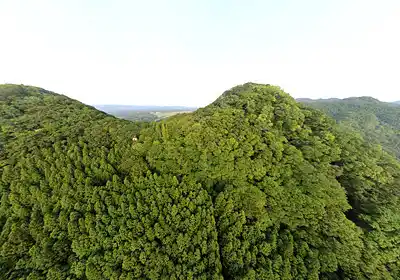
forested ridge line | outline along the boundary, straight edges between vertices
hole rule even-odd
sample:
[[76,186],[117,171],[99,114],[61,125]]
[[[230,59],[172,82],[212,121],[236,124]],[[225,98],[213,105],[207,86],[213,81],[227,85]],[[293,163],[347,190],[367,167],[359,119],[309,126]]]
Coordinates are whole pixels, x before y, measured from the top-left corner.
[[378,145],[364,140],[363,136],[345,129],[320,111],[301,105],[276,86],[249,83],[229,89],[210,105],[191,113],[174,116],[160,122],[138,123],[120,120],[64,96],[33,87],[10,85],[0,85],[0,279],[399,279],[400,248],[399,244],[400,212],[399,202],[400,176],[400,163]]
[[382,102],[376,99],[369,97],[353,97],[342,99],[324,99],[314,100],[300,99],[299,101],[307,105],[321,110],[333,118],[345,129],[350,129],[355,131],[355,133],[361,134],[365,140],[372,143],[381,145],[386,151],[400,159],[400,104],[397,102],[390,103],[386,102]]

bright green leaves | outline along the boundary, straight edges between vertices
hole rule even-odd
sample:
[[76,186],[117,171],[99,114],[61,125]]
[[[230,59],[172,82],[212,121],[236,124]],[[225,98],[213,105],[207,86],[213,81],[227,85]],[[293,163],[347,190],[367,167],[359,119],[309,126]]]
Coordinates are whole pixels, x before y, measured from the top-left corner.
[[[37,89],[24,87],[0,88],[0,146],[0,275],[2,279],[285,279],[395,279],[399,277],[400,243],[399,186],[400,164],[377,147],[366,144],[360,136],[346,133],[319,111],[301,107],[278,87],[248,83],[227,91],[212,104],[191,114],[181,115],[146,125],[118,120],[64,97]],[[377,120],[367,117],[365,125],[374,126]]]

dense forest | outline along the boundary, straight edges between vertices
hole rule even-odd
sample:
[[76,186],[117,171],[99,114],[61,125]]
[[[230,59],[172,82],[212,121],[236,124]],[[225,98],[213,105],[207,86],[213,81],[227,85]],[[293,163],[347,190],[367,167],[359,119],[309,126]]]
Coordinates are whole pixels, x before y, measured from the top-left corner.
[[380,144],[385,150],[400,159],[400,102],[388,103],[382,102],[370,97],[354,97],[343,99],[320,99],[318,100],[304,99],[299,100],[299,101],[321,110],[336,120],[343,128],[352,129],[363,136],[365,140],[376,144]]
[[346,129],[321,111],[299,103],[276,86],[248,83],[228,90],[210,105],[191,113],[180,114],[157,122],[134,122],[118,119],[69,98],[39,88],[16,85],[0,85],[0,279],[327,279],[400,279],[400,163],[380,146],[352,130]]

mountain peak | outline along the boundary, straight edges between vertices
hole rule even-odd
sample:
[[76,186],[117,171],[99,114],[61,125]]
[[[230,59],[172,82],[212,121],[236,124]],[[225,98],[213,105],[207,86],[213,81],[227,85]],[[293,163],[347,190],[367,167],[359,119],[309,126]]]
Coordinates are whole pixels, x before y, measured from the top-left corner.
[[10,97],[15,96],[19,96],[21,97],[30,95],[43,94],[49,94],[56,95],[56,93],[46,90],[45,89],[33,86],[29,86],[21,84],[22,85],[12,84],[1,84],[0,87],[0,100],[4,100]]
[[381,101],[375,98],[368,96],[362,96],[358,97],[354,97],[344,98],[343,101],[363,101],[377,103],[381,102]]
[[236,86],[226,91],[210,105],[210,106],[244,108],[242,106],[248,107],[250,106],[256,108],[261,109],[261,107],[274,102],[278,99],[283,98],[290,102],[295,101],[279,87],[268,84],[259,84],[250,82],[242,85]]

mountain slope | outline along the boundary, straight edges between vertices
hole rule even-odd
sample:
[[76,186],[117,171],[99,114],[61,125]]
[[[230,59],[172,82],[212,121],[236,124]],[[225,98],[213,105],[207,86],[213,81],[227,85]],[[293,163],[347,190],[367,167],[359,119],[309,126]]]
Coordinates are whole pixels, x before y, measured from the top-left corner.
[[0,87],[2,151],[0,166],[0,279],[316,279],[398,279],[400,255],[399,248],[400,217],[399,213],[400,167],[398,162],[376,146],[365,143],[360,135],[343,132],[334,122],[319,111],[302,107],[278,87],[248,83],[225,92],[214,103],[191,114],[177,115],[162,121],[142,125],[117,119],[68,98],[35,88],[14,86]]
[[[147,166],[131,167],[137,160],[132,152],[133,139],[139,136],[140,128],[145,125],[117,119],[71,99],[33,87],[6,85],[0,87],[1,131],[2,146],[0,165],[0,230],[0,279],[120,279],[145,278],[158,279],[163,275],[181,277],[193,274],[206,278],[219,278],[220,270],[216,233],[213,227],[212,204],[206,192],[193,180],[178,181],[170,175],[147,174],[135,177]],[[188,220],[174,216],[177,210],[183,218],[187,215],[191,223],[190,231],[197,235],[196,243],[187,244],[187,238],[179,235],[188,230]],[[196,197],[196,206],[192,211],[186,212],[186,197]],[[202,261],[198,260],[200,256],[208,256]],[[163,239],[158,236],[166,233]],[[156,223],[159,214],[161,219]]]
[[70,138],[86,137],[90,139],[90,134],[98,134],[93,136],[92,140],[96,140],[104,135],[109,127],[114,125],[121,126],[138,127],[134,130],[139,131],[143,124],[139,123],[135,124],[129,122],[119,121],[117,119],[86,105],[62,95],[59,95],[43,89],[32,87],[13,85],[0,85],[0,115],[1,117],[0,122],[2,129],[0,136],[1,145],[12,145],[2,152],[21,154],[40,147],[47,147],[55,143],[64,141]]
[[331,116],[339,123],[346,127],[352,128],[359,133],[368,141],[372,143],[381,144],[385,150],[399,158],[400,158],[400,107],[391,103],[385,103],[369,97],[361,97],[359,98],[351,98],[330,100],[299,100],[300,102],[321,110]]

